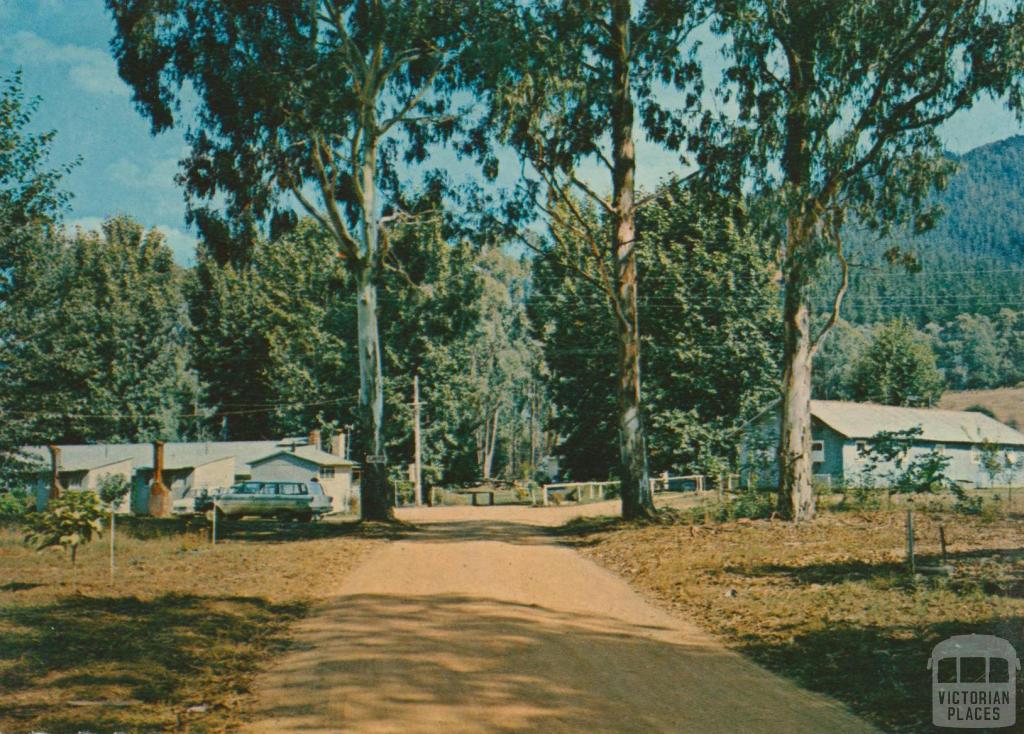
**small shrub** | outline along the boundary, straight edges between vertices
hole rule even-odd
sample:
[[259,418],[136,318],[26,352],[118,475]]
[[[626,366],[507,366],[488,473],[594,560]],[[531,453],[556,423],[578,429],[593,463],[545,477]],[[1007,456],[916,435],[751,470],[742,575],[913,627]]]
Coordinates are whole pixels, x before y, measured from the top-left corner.
[[688,513],[693,522],[721,522],[734,521],[740,519],[768,519],[775,510],[774,494],[770,492],[755,490],[749,490],[741,493],[731,500],[709,502],[695,508]]
[[40,550],[48,548],[62,548],[69,553],[72,566],[76,563],[78,547],[86,544],[102,531],[103,510],[98,496],[90,491],[67,491],[58,498],[51,500],[46,510],[28,516],[28,532],[25,540]]
[[18,489],[14,489],[6,492],[0,493],[0,520],[5,521],[21,521],[34,509],[35,503],[34,497],[25,490]]
[[880,488],[861,483],[859,483],[850,489],[848,493],[843,496],[849,498],[851,507],[858,510],[876,510],[880,508],[882,503],[881,500],[886,491],[884,488]]
[[97,494],[102,502],[107,505],[112,512],[128,494],[130,490],[130,485],[128,481],[124,476],[118,475],[104,475],[99,481]]
[[954,484],[950,487],[955,499],[953,510],[956,512],[967,515],[978,515],[982,513],[983,498],[977,495],[973,496],[968,495],[964,489],[958,485]]

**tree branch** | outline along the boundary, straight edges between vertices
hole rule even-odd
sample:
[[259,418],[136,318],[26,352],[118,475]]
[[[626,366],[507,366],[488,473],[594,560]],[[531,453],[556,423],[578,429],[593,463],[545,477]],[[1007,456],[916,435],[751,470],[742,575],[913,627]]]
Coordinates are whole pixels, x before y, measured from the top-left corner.
[[841,224],[840,216],[834,215],[830,224],[830,235],[833,240],[837,257],[841,265],[841,281],[833,300],[832,308],[829,318],[813,341],[810,348],[810,358],[814,357],[826,337],[838,323],[842,303],[849,286],[849,263],[843,251],[843,244],[840,229]]

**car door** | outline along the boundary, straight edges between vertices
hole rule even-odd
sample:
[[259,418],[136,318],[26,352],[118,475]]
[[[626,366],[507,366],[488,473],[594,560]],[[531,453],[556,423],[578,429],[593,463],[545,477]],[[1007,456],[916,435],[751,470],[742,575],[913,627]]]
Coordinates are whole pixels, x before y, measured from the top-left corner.
[[288,509],[294,513],[301,513],[307,511],[310,499],[303,486],[298,483],[291,482],[281,484],[281,489],[282,497],[286,500]]
[[267,516],[274,515],[283,510],[289,509],[287,497],[281,495],[281,484],[276,482],[268,482],[263,485],[260,497],[260,514]]

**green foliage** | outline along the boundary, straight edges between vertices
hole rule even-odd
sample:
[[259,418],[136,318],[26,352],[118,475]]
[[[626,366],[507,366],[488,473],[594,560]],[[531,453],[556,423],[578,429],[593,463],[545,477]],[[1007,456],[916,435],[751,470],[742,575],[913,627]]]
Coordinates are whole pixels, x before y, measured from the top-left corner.
[[43,253],[37,250],[38,239],[52,227],[68,200],[68,194],[61,187],[62,178],[71,171],[75,164],[50,169],[46,167],[55,132],[34,132],[33,120],[39,104],[39,99],[26,99],[20,71],[0,80],[0,302],[6,302],[11,295],[10,290]]
[[704,503],[684,513],[684,516],[688,515],[693,522],[730,522],[742,519],[769,519],[775,511],[776,500],[773,492],[751,489],[740,493],[736,497]]
[[[686,113],[699,108],[700,68],[692,55],[696,45],[686,42],[687,34],[702,21],[702,3],[685,0],[585,3],[569,0],[542,0],[538,2],[511,4],[488,16],[487,41],[480,50],[486,55],[471,68],[474,89],[488,104],[480,125],[485,135],[510,148],[535,168],[540,178],[524,183],[528,192],[545,197],[545,188],[556,181],[570,190],[572,178],[583,161],[594,161],[609,175],[615,151],[609,128],[615,126],[625,100],[631,113],[624,123],[633,128],[632,107],[639,108],[636,123],[651,140],[672,151],[684,146],[688,131]],[[497,158],[490,149],[487,170],[497,173]],[[628,40],[622,47],[619,32]],[[677,93],[663,94],[668,87]]]
[[958,495],[963,491],[945,475],[951,458],[939,449],[933,448],[925,452],[914,451],[916,443],[922,435],[923,430],[919,427],[894,431],[880,431],[867,441],[860,455],[867,465],[859,478],[859,482],[867,491],[881,486],[894,493],[911,494],[935,494],[949,490]]
[[814,398],[829,400],[852,400],[850,385],[854,366],[867,349],[870,342],[870,332],[868,328],[854,324],[844,319],[840,319],[822,344],[821,348],[815,358],[812,389]]
[[747,490],[725,504],[725,519],[731,520],[742,519],[768,519],[775,510],[776,501],[774,495],[768,492],[751,491]]
[[63,178],[74,166],[49,168],[48,160],[55,132],[35,132],[34,118],[39,100],[25,98],[20,72],[0,80],[0,376],[5,387],[0,393],[0,411],[4,412],[0,425],[0,488],[10,489],[18,485],[30,464],[17,449],[33,438],[33,422],[25,414],[11,410],[12,386],[2,371],[10,358],[2,353],[18,345],[24,334],[32,332],[32,321],[39,319],[40,305],[34,296],[47,276],[49,264],[60,250],[55,235],[57,223],[68,197],[61,185]]
[[[380,214],[365,197],[373,197],[375,186],[400,196],[396,165],[403,159],[424,161],[429,143],[450,139],[464,118],[448,109],[450,96],[459,83],[459,55],[475,20],[475,4],[426,0],[389,0],[382,2],[225,3],[218,1],[106,0],[117,30],[111,44],[121,77],[133,88],[139,108],[157,133],[177,124],[183,96],[196,117],[188,138],[193,153],[185,162],[184,180],[192,211],[210,232],[218,230],[216,260],[244,263],[256,223],[270,221],[279,232],[295,221],[281,197],[297,197],[306,213],[314,214],[346,256],[345,266],[355,271],[379,269],[376,237]],[[226,218],[210,208],[218,197],[226,201]],[[320,200],[307,196],[306,185],[319,191]]]
[[51,500],[46,510],[28,515],[28,529],[25,540],[40,550],[48,548],[62,548],[69,553],[72,564],[76,562],[79,547],[88,543],[96,536],[102,532],[103,509],[98,496],[92,491],[65,491],[59,498]]
[[914,445],[914,441],[922,435],[923,430],[919,427],[896,431],[881,431],[875,434],[860,451],[860,457],[866,463],[858,482],[867,487],[878,486],[878,480],[885,480],[886,486],[893,486],[898,482],[898,478],[903,471],[904,465]]
[[939,124],[986,93],[1009,93],[1012,104],[1020,106],[1023,60],[1018,49],[1024,14],[1012,5],[995,10],[980,0],[942,0],[932,3],[831,2],[816,0],[794,4],[782,12],[767,0],[715,0],[711,28],[723,38],[728,67],[719,94],[738,105],[736,120],[722,131],[729,143],[723,150],[710,135],[704,140],[708,160],[730,174],[741,168],[766,191],[776,191],[801,251],[789,254],[791,264],[800,266],[802,280],[814,277],[813,266],[834,252],[835,238],[812,234],[794,218],[820,219],[826,230],[855,217],[861,226],[884,233],[904,221],[920,232],[932,228],[937,215],[927,198],[934,187],[943,188],[954,166],[945,155],[936,130]]
[[102,503],[112,509],[118,505],[129,493],[131,489],[130,481],[122,475],[113,475],[109,474],[101,477],[98,483],[97,492],[96,492]]
[[[675,184],[666,185],[638,219],[639,306],[642,360],[651,463],[656,471],[710,470],[736,461],[737,428],[774,396],[778,353],[778,289],[772,281],[771,257],[752,235],[743,210],[733,201]],[[548,387],[556,408],[552,424],[563,439],[559,449],[572,476],[587,480],[610,476],[616,461],[616,345],[610,328],[608,308],[598,292],[578,282],[577,276],[556,257],[540,256],[536,265],[536,296],[531,302],[531,312],[550,372]],[[584,243],[563,235],[563,240],[581,248]]]
[[955,491],[956,500],[954,504],[954,511],[967,515],[979,515],[983,514],[985,509],[982,496],[968,496],[963,490]]
[[139,441],[188,435],[195,423],[180,416],[194,412],[201,391],[189,364],[189,324],[185,315],[182,275],[161,235],[155,230],[148,232],[129,218],[113,218],[104,223],[102,236],[79,230],[67,240],[57,240],[59,248],[37,272],[37,278],[24,284],[4,318],[8,336],[0,344],[0,378],[5,386],[0,406],[25,418],[25,442],[81,443],[96,440]]
[[[529,334],[525,310],[529,263],[512,258],[496,247],[475,248],[467,241],[446,239],[440,216],[398,223],[390,234],[390,266],[382,277],[379,299],[381,340],[386,345],[384,371],[388,382],[385,438],[392,461],[402,465],[412,457],[412,375],[419,374],[423,407],[423,461],[438,466],[446,481],[463,481],[481,476],[482,425],[498,411],[499,428],[493,462],[496,473],[521,464],[523,447],[529,447],[529,403],[539,361],[538,347]],[[255,239],[246,265],[220,264],[204,248],[188,291],[195,336],[195,361],[213,409],[232,414],[207,426],[208,431],[232,439],[272,438],[306,433],[312,425],[330,429],[355,423],[359,372],[355,347],[354,282],[343,270],[334,242],[311,220],[301,220],[293,230],[275,240]],[[231,410],[240,404],[281,406],[271,412]],[[357,457],[361,450],[358,443],[350,450]]]
[[854,400],[901,406],[935,406],[945,389],[942,377],[936,365],[935,355],[928,342],[919,337],[908,321],[895,320],[876,328],[872,343],[853,365],[850,380],[850,393]]
[[[959,157],[946,153],[958,167],[946,190],[934,196],[934,203],[944,211],[932,230],[916,235],[911,228],[897,227],[890,235],[881,238],[857,228],[847,228],[846,241],[861,254],[858,259],[869,266],[852,268],[850,289],[842,307],[845,318],[856,324],[871,324],[903,316],[922,328],[929,324],[948,324],[962,313],[982,315],[995,320],[1005,305],[1019,302],[1024,275],[1019,268],[1019,244],[1024,235],[1024,136],[1018,136],[977,148]],[[884,253],[893,247],[913,256],[920,267],[913,272],[885,266]],[[815,303],[820,311],[828,307],[838,276],[834,276],[815,290]],[[1020,362],[1005,365],[1021,375]],[[1023,377],[1007,378],[1003,384],[1014,384]],[[957,383],[947,371],[947,380]]]
[[[975,313],[961,313],[947,323],[931,322],[923,329],[915,329],[904,316],[875,325],[873,341],[867,338],[868,326],[841,321],[826,341],[815,362],[814,397],[826,399],[866,399],[898,403],[913,395],[930,396],[924,403],[928,404],[939,391],[938,381],[955,390],[980,389],[1017,385],[1024,376],[1024,313],[1003,307],[993,316]],[[899,303],[904,291],[900,290],[888,297],[894,303]],[[920,385],[919,392],[900,388],[901,384]],[[857,368],[868,368],[865,373],[857,374]],[[942,376],[935,375],[933,366],[937,367]],[[970,308],[972,304],[965,302],[962,307]]]
[[[183,177],[192,215],[209,230],[227,231],[215,241],[243,243],[226,254],[237,264],[246,261],[246,244],[260,223],[269,224],[273,235],[295,224],[294,201],[332,238],[341,264],[357,284],[356,337],[360,379],[357,454],[385,452],[385,395],[377,299],[382,273],[389,266],[390,220],[418,215],[399,176],[400,164],[424,162],[430,145],[450,140],[468,116],[453,109],[452,96],[462,87],[461,58],[468,30],[485,15],[473,15],[477,3],[395,0],[374,2],[226,3],[215,0],[170,3],[163,0],[106,0],[117,26],[112,46],[122,78],[133,88],[136,102],[157,131],[173,127],[183,96],[194,116],[187,138],[192,150]],[[367,464],[361,482],[363,516],[380,520],[391,516],[386,477],[377,464]],[[228,223],[212,209],[224,202]]]
[[[1024,101],[1024,56],[1019,52],[1024,13],[1018,6],[992,8],[983,0],[939,0],[927,3],[834,2],[823,0],[787,3],[783,10],[769,0],[714,0],[711,30],[722,39],[726,60],[719,98],[738,109],[733,120],[716,120],[708,114],[706,132],[699,140],[703,160],[719,180],[753,189],[778,211],[765,230],[773,233],[784,256],[780,262],[785,289],[783,373],[786,377],[784,401],[807,407],[801,397],[810,387],[816,335],[803,313],[813,306],[813,287],[837,265],[845,275],[859,254],[842,235],[848,221],[881,235],[904,223],[918,233],[932,228],[939,213],[928,197],[944,187],[955,166],[945,156],[938,132],[940,124],[985,94],[1007,94],[1018,109]],[[783,413],[780,429],[780,510],[798,520],[813,513],[809,459],[798,447],[809,431],[809,407]],[[889,259],[902,262],[898,252]]]
[[0,520],[20,520],[27,516],[35,507],[35,499],[32,494],[23,489],[12,489],[6,491],[0,492]]
[[[529,458],[531,422],[530,411],[540,411],[533,399],[540,373],[539,345],[530,336],[526,310],[530,272],[529,260],[514,258],[496,246],[446,238],[440,217],[398,226],[391,239],[391,249],[400,272],[388,272],[381,290],[382,338],[388,346],[386,367],[394,388],[388,409],[395,422],[388,443],[395,456],[412,457],[412,375],[420,376],[424,462],[443,467],[443,481],[451,484],[482,477],[487,463],[493,476],[513,476]],[[531,430],[539,433],[540,421],[538,416]]]
[[984,438],[977,446],[981,466],[989,477],[990,487],[994,487],[1000,479],[1004,480],[1007,484],[1015,478],[1018,467],[1010,454],[1002,446]]
[[[340,426],[354,423],[353,397],[359,386],[354,350],[355,323],[352,294],[332,240],[311,220],[303,220],[293,231],[275,240],[254,239],[247,264],[219,263],[206,246],[200,248],[199,260],[187,287],[189,308],[194,327],[194,360],[202,382],[206,385],[208,406],[227,416],[205,426],[210,433],[235,440],[303,435],[313,426]],[[263,405],[281,405],[271,413],[244,409]]]

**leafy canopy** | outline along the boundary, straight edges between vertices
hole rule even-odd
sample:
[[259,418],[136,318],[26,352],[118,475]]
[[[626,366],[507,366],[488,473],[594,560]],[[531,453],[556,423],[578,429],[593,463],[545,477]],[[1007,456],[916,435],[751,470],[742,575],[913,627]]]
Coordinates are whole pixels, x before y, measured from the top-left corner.
[[906,320],[895,320],[877,327],[872,343],[852,366],[851,391],[854,400],[890,405],[931,407],[936,405],[945,388],[944,380],[937,367],[935,355],[929,343],[920,337]]
[[[872,228],[887,228],[913,214],[917,230],[931,226],[936,212],[924,204],[931,185],[944,183],[953,166],[943,152],[936,127],[983,94],[1006,95],[1011,106],[1022,109],[1021,72],[1024,68],[1024,8],[1013,4],[1000,11],[984,0],[858,0],[850,3],[827,0],[715,0],[712,28],[723,37],[729,62],[719,93],[738,108],[736,124],[729,132],[730,147],[706,146],[704,160],[711,167],[747,173],[764,191],[783,191],[788,211],[819,218],[834,208],[853,208],[860,222]],[[709,118],[709,133],[716,128]]]
[[[380,215],[379,202],[365,200],[372,187],[380,187],[399,199],[398,162],[424,160],[430,143],[451,137],[462,117],[448,112],[451,95],[459,83],[458,54],[477,4],[452,0],[370,0],[254,3],[235,0],[107,0],[118,30],[112,44],[121,75],[133,89],[135,101],[156,132],[173,126],[180,115],[185,86],[196,96],[195,118],[187,137],[192,153],[184,163],[183,181],[193,203],[225,197],[228,221],[244,226],[268,217],[287,225],[291,203],[296,201],[333,235],[351,267],[375,267],[381,254],[370,249],[356,227]],[[203,223],[215,218],[210,209],[200,204],[192,208]],[[240,257],[227,236],[224,257]]]
[[75,564],[79,547],[87,544],[102,532],[103,508],[97,495],[90,491],[68,491],[50,502],[46,510],[28,515],[28,530],[25,540],[40,550],[51,548],[60,548],[69,552],[71,561]]

